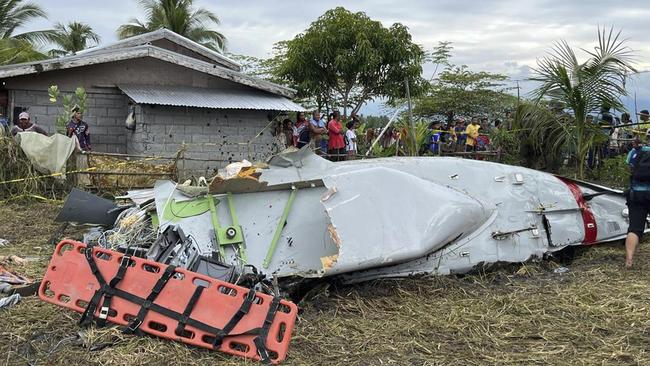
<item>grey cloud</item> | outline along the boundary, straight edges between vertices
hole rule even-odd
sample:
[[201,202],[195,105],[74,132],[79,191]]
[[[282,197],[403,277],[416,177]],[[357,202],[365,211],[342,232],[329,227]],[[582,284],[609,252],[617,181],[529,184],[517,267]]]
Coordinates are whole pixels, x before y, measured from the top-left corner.
[[[469,65],[473,69],[504,73],[515,79],[523,79],[530,75],[530,68],[535,66],[537,58],[545,55],[557,40],[564,39],[575,47],[592,48],[596,39],[597,25],[623,28],[624,36],[630,39],[629,45],[638,55],[639,69],[650,69],[650,44],[647,31],[647,20],[650,15],[650,7],[646,0],[613,1],[609,0],[592,0],[588,2],[565,0],[401,0],[316,1],[294,0],[273,1],[265,0],[195,0],[197,5],[208,8],[218,14],[222,22],[218,29],[228,37],[228,51],[266,58],[270,53],[274,43],[291,38],[308,28],[310,23],[329,9],[342,5],[352,11],[364,11],[372,18],[382,21],[386,26],[398,21],[410,28],[414,41],[431,50],[440,40],[454,42],[454,63]],[[135,0],[116,0],[90,3],[82,0],[56,1],[35,0],[50,14],[50,20],[40,20],[30,25],[30,30],[48,28],[56,21],[78,20],[91,24],[106,43],[116,40],[115,29],[130,18],[143,16]],[[650,77],[643,76],[635,86],[639,98],[650,101]],[[424,73],[430,75],[432,68],[427,66]]]

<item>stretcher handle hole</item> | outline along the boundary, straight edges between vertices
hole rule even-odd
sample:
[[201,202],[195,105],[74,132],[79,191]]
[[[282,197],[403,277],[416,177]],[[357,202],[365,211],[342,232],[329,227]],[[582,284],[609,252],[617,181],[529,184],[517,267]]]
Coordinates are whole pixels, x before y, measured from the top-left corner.
[[207,344],[212,345],[214,342],[216,338],[213,336],[208,335],[204,335],[201,337],[201,341]]
[[110,261],[112,259],[112,255],[108,253],[100,251],[98,251],[95,253],[95,257],[98,259],[106,261]]
[[189,339],[193,339],[195,337],[195,333],[191,331],[183,329],[184,330],[176,331],[175,330],[175,334],[180,337]]
[[[66,243],[59,248],[58,254],[61,256],[63,256],[65,252],[66,252],[70,251],[74,249],[74,245],[69,243]],[[83,248],[82,249],[83,251]]]
[[56,266],[52,266],[51,269],[51,271],[56,271],[57,267]]
[[125,321],[130,323],[130,322],[136,318],[136,315],[125,313],[127,314],[124,314],[123,318]]
[[209,288],[211,284],[210,282],[200,278],[194,278],[193,281],[192,281],[195,286],[200,287]]
[[185,278],[185,274],[184,274],[180,272],[175,272],[173,276],[172,274],[172,278],[176,279],[177,280],[183,280]]
[[279,354],[277,352],[270,350],[268,352],[270,358],[274,360],[277,360],[279,358]]
[[291,308],[287,305],[280,303],[280,305],[278,307],[278,311],[282,312],[283,313],[290,314],[291,312]]
[[80,299],[75,302],[75,304],[76,306],[82,309],[86,309],[87,305],[88,307],[88,302]]
[[50,286],[51,284],[48,280],[43,286],[43,295],[49,298],[53,298],[54,297],[54,293],[51,289]]
[[235,351],[243,353],[247,353],[250,351],[250,347],[249,345],[233,341],[228,344],[229,348]]
[[283,321],[282,323],[280,323],[278,331],[276,337],[278,343],[282,343],[282,342],[284,339],[285,334],[286,330],[286,325]]
[[166,332],[168,328],[166,325],[158,322],[153,321],[149,321],[148,326],[151,329],[160,332]]
[[142,268],[146,271],[152,273],[159,273],[160,271],[160,267],[154,265],[148,264],[143,264]]
[[221,293],[231,296],[236,297],[237,295],[237,290],[233,288],[228,287],[223,285],[221,285],[218,287],[218,291]]
[[80,254],[85,254],[85,249],[87,248],[83,246],[79,246],[77,249]]
[[254,301],[253,299],[253,304],[259,305],[263,304],[264,300],[260,297],[259,296],[255,296]]
[[69,303],[71,299],[70,296],[64,294],[60,294],[62,295],[59,295],[58,300],[63,303]]

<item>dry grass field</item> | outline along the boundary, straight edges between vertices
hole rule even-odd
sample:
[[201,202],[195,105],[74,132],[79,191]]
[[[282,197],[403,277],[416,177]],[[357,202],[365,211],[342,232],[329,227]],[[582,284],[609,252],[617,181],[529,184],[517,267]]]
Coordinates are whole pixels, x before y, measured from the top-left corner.
[[[352,286],[334,286],[303,302],[286,365],[649,365],[650,358],[650,249],[641,245],[636,268],[627,271],[622,268],[623,250],[620,245],[578,248],[572,260],[561,262],[548,261],[506,266],[473,275],[378,281]],[[247,365],[253,362],[152,337],[125,336],[115,327],[84,330],[77,326],[79,314],[42,302],[36,297],[28,297],[17,305],[0,312],[0,365]],[[43,203],[11,203],[0,206],[0,237],[11,241],[10,245],[0,248],[0,255],[16,254],[30,260],[26,265],[10,265],[20,273],[37,279],[41,275],[54,248],[48,242],[57,225],[52,220],[60,207]],[[559,274],[552,271],[559,266],[567,266],[570,272]],[[79,233],[69,229],[65,234],[73,237]]]

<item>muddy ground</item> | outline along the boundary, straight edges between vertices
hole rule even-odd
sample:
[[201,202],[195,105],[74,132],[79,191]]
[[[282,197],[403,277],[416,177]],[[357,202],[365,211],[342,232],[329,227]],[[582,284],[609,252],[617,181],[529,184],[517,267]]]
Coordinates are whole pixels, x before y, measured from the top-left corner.
[[[522,365],[650,365],[650,249],[645,245],[641,246],[636,268],[627,271],[622,268],[623,250],[620,244],[579,249],[571,261],[549,261],[508,266],[467,276],[378,281],[354,286],[333,286],[302,304],[286,365]],[[32,296],[14,307],[0,311],[0,365],[247,365],[253,362],[152,337],[124,336],[115,327],[81,330],[77,325],[79,314],[43,302]],[[0,238],[9,239],[10,245],[0,248],[0,255],[16,254],[31,261],[24,265],[8,264],[18,272],[37,279],[41,275],[54,248],[48,241],[58,226],[53,221],[59,206],[42,203],[10,203],[0,207]],[[67,229],[66,236],[80,235],[77,229]],[[553,271],[563,265],[570,271],[560,274]]]

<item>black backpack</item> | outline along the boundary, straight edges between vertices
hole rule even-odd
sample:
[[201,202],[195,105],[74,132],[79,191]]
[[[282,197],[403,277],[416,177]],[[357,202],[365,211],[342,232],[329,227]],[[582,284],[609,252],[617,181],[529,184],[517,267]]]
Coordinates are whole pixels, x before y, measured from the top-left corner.
[[645,151],[639,148],[634,159],[634,165],[632,173],[632,177],[634,181],[650,182],[650,151]]

